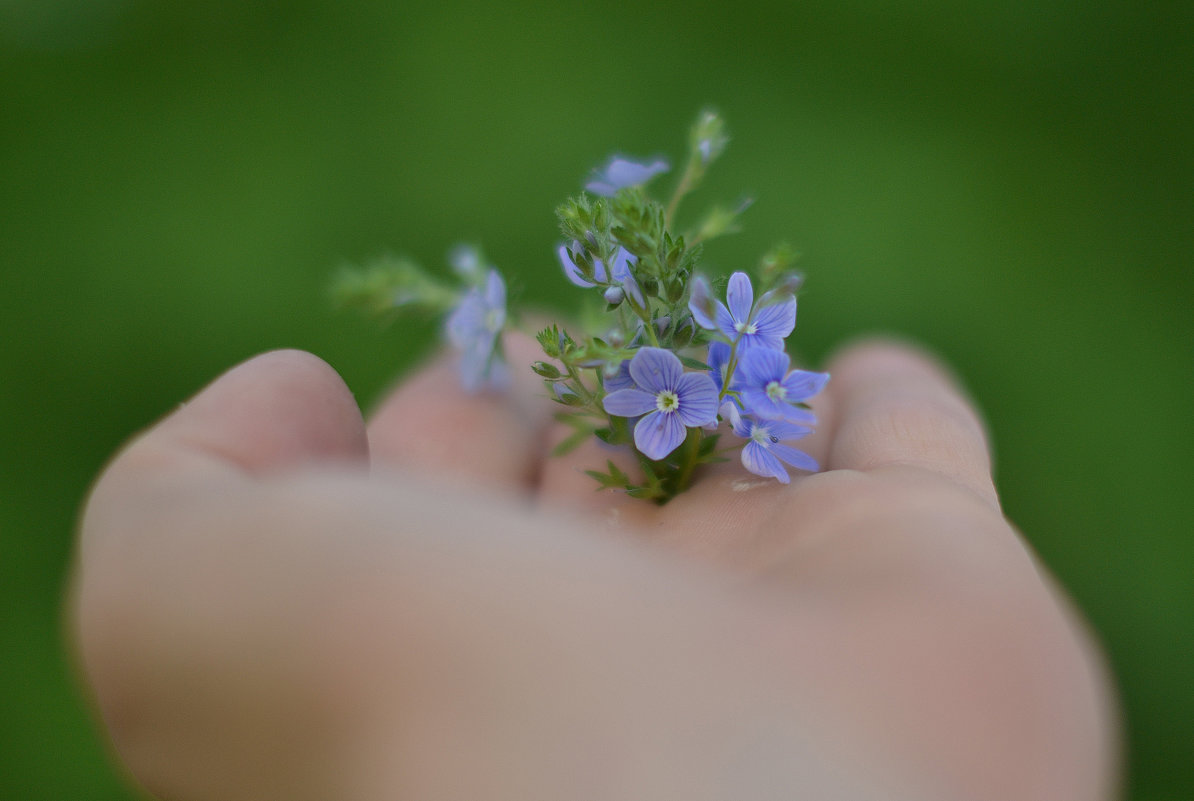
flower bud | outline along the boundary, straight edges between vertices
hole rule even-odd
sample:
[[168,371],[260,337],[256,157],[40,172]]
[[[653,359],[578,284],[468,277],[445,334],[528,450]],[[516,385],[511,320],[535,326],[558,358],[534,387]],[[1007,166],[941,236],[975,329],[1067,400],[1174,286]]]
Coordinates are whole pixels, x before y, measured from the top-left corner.
[[615,307],[622,303],[625,297],[625,292],[620,286],[609,286],[604,292],[604,297],[606,301],[610,306]]

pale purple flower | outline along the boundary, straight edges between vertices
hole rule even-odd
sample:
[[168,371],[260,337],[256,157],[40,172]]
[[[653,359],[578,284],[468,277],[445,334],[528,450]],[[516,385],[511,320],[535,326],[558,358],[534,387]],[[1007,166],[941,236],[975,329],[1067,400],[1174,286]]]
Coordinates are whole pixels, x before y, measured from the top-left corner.
[[829,378],[829,374],[800,370],[789,371],[790,358],[785,352],[766,348],[756,348],[739,355],[739,362],[735,375],[735,388],[747,413],[766,420],[784,420],[796,423],[811,424],[816,420],[810,411],[795,405],[803,402],[819,393]]
[[663,348],[643,347],[638,350],[629,365],[629,373],[636,386],[612,392],[603,399],[604,410],[611,415],[631,418],[644,415],[634,427],[634,442],[639,451],[652,460],[663,459],[685,441],[687,427],[702,426],[716,419],[718,392],[711,377],[705,372],[685,373],[678,356]]
[[625,360],[615,363],[609,362],[604,366],[602,375],[604,389],[608,393],[635,387],[635,383],[629,372],[629,361]]
[[766,477],[773,477],[785,484],[791,482],[783,463],[799,469],[814,472],[819,469],[816,461],[805,452],[783,444],[783,442],[799,439],[811,432],[812,428],[777,420],[757,420],[732,413],[732,422],[734,433],[748,440],[743,449],[741,456],[742,464],[752,473]]
[[707,281],[700,276],[693,280],[689,307],[698,325],[709,330],[717,330],[733,343],[737,343],[740,356],[745,351],[759,346],[782,351],[784,339],[794,330],[796,318],[796,298],[792,295],[767,293],[758,305],[754,303],[753,288],[749,278],[744,272],[734,272],[729,281],[725,305],[713,298]]
[[731,353],[731,347],[724,342],[711,342],[708,347],[707,362],[711,370],[711,375],[719,393],[724,390]]
[[620,189],[643,184],[659,173],[666,172],[670,167],[666,161],[657,159],[649,163],[637,162],[614,155],[603,169],[594,171],[592,179],[584,187],[589,191],[600,196],[611,197]]
[[[605,298],[612,303],[620,302],[626,294],[640,307],[645,307],[645,299],[639,286],[633,276],[631,268],[632,255],[624,248],[619,246],[608,271],[601,259],[593,259],[593,280],[586,279],[575,260],[576,250],[580,245],[574,242],[571,247],[560,245],[557,252],[562,267],[567,277],[574,285],[586,288],[600,286],[607,287]],[[621,290],[621,296],[611,296],[609,290]]]
[[466,291],[447,319],[445,331],[449,342],[461,352],[459,371],[462,384],[467,391],[475,392],[487,385],[497,387],[503,386],[508,378],[507,368],[496,348],[498,335],[504,326],[506,317],[506,292],[505,285],[499,273],[491,268],[486,277],[484,288],[473,287]]

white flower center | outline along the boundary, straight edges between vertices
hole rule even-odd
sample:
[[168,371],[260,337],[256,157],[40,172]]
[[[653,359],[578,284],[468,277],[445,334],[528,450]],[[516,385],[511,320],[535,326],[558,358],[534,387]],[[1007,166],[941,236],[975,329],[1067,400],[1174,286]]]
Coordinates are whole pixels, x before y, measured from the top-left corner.
[[669,390],[665,390],[658,393],[656,397],[656,406],[659,411],[665,413],[675,412],[679,406],[679,399],[677,394]]
[[746,323],[738,322],[735,325],[735,330],[739,333],[744,333],[750,335],[756,334],[758,329],[756,324],[753,322]]
[[767,384],[765,390],[768,397],[774,401],[786,401],[786,389],[778,380],[773,380]]
[[752,425],[750,436],[752,440],[766,447],[779,442],[778,437],[772,435],[768,429],[764,426],[756,425]]

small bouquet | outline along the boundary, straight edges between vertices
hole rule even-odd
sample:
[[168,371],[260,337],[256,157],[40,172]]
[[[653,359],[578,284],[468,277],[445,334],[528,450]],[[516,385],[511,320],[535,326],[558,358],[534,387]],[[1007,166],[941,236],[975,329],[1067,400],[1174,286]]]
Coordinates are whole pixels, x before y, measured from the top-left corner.
[[[513,368],[503,356],[501,333],[514,325],[507,311],[506,282],[475,246],[456,246],[448,260],[459,281],[447,285],[408,260],[385,259],[342,274],[335,289],[340,302],[378,312],[418,307],[446,316],[444,335],[458,353],[462,389],[467,392],[502,391],[512,369],[530,369],[544,380],[547,397],[562,407],[556,417],[572,430],[553,452],[563,455],[591,437],[633,454],[640,470],[633,476],[608,459],[604,469],[588,470],[600,489],[613,489],[662,504],[688,488],[701,465],[721,461],[736,449],[746,470],[788,484],[787,466],[810,472],[819,469],[813,458],[789,444],[810,433],[816,421],[806,402],[823,389],[829,375],[792,368],[784,343],[794,330],[802,276],[792,269],[796,254],[782,245],[763,256],[755,281],[744,272],[734,272],[723,284],[700,273],[703,242],[736,231],[738,218],[749,204],[713,208],[696,227],[677,234],[674,228],[679,204],[700,182],[728,143],[721,117],[706,110],[692,127],[685,167],[665,206],[650,195],[646,186],[671,168],[665,160],[638,161],[616,156],[592,175],[583,193],[564,202],[556,211],[564,241],[556,248],[557,274],[601,300],[596,322],[582,331],[557,324],[536,333],[545,359]],[[734,445],[720,445],[723,432],[734,436]]]

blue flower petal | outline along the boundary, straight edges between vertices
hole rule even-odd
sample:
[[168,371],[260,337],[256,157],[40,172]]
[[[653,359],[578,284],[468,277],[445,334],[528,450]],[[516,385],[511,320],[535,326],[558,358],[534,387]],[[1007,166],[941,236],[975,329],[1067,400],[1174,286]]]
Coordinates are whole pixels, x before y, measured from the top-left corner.
[[752,335],[744,335],[740,344],[740,350],[744,352],[750,349],[766,349],[776,351],[784,351],[784,339],[782,336],[757,333]]
[[628,274],[626,278],[622,281],[622,286],[626,293],[637,306],[644,308],[648,307],[641,289],[633,276]]
[[708,348],[707,361],[711,369],[711,375],[719,392],[723,387],[731,351],[729,344],[719,342],[711,342]]
[[595,287],[595,284],[588,281],[582,276],[579,269],[573,260],[572,255],[569,250],[565,245],[560,245],[557,251],[560,262],[566,275],[571,282],[575,285],[587,288]]
[[796,322],[797,304],[795,296],[789,296],[785,301],[775,304],[762,307],[757,312],[753,321],[758,335],[767,336],[776,336],[780,338],[782,348],[782,340],[793,332]]
[[698,326],[708,330],[714,330],[719,327],[718,323],[713,319],[716,312],[716,302],[713,298],[709,282],[702,276],[696,276],[691,283],[690,299],[688,306]]
[[785,390],[788,402],[799,402],[812,397],[819,393],[829,379],[829,374],[800,370],[794,370],[784,378],[782,384]]
[[485,307],[479,292],[474,288],[466,292],[458,305],[449,316],[446,322],[445,331],[450,343],[458,349],[467,349],[483,328],[485,313]]
[[760,444],[752,440],[745,445],[742,452],[741,459],[744,466],[753,474],[765,477],[773,477],[786,485],[791,481],[781,462]]
[[667,390],[674,391],[683,373],[683,367],[677,356],[665,349],[652,347],[643,347],[638,350],[631,361],[629,369],[631,376],[638,386],[654,394]]
[[[782,421],[778,420],[768,421],[765,426],[769,434],[776,437],[780,442],[784,441],[797,440],[813,432],[812,428],[806,425],[794,424],[790,418]],[[811,416],[811,412],[807,413]]]
[[591,181],[585,185],[586,190],[605,197],[613,196],[620,189],[645,183],[654,176],[669,169],[668,163],[660,159],[648,164],[642,163],[615,156],[608,163],[604,169],[595,172]]
[[757,347],[748,350],[740,355],[738,370],[742,377],[742,385],[762,388],[772,381],[782,381],[787,371],[790,359],[784,351]]
[[737,330],[737,326],[732,314],[722,302],[716,300],[715,305],[715,317],[718,330],[732,342],[738,341],[742,333]]
[[630,388],[615,391],[605,396],[602,401],[603,407],[607,413],[622,417],[636,417],[657,409],[656,396],[640,389]]
[[718,390],[712,378],[705,372],[687,373],[682,376],[676,386],[679,403],[676,413],[680,416],[685,425],[692,427],[704,425],[716,419],[718,406]]
[[635,444],[639,451],[652,460],[662,459],[676,449],[686,438],[686,429],[678,414],[654,411],[641,419],[635,426],[634,436]]
[[739,437],[750,438],[750,422],[742,416],[739,406],[731,400],[726,400],[721,405],[719,409],[719,413],[723,419],[729,422],[734,433]]
[[739,271],[732,274],[727,287],[727,303],[731,314],[737,323],[747,323],[750,318],[751,309],[753,304],[753,289],[749,277],[743,272]]
[[811,472],[816,472],[820,469],[816,460],[803,451],[780,444],[773,444],[766,450],[775,457],[793,467]]
[[619,246],[617,251],[610,266],[610,274],[614,280],[620,282],[625,280],[631,276],[630,265],[631,254],[623,247]]
[[755,416],[764,420],[781,420],[787,417],[790,412],[794,407],[770,397],[762,387],[750,385],[742,388],[739,392],[742,403],[747,413]]
[[504,315],[506,303],[506,290],[504,282],[497,270],[492,269],[488,272],[484,297],[485,303],[489,310],[501,310],[504,323]]
[[628,365],[628,361],[621,361],[612,375],[606,375],[603,382],[606,392],[609,393],[624,389],[635,388],[634,382],[629,373]]

